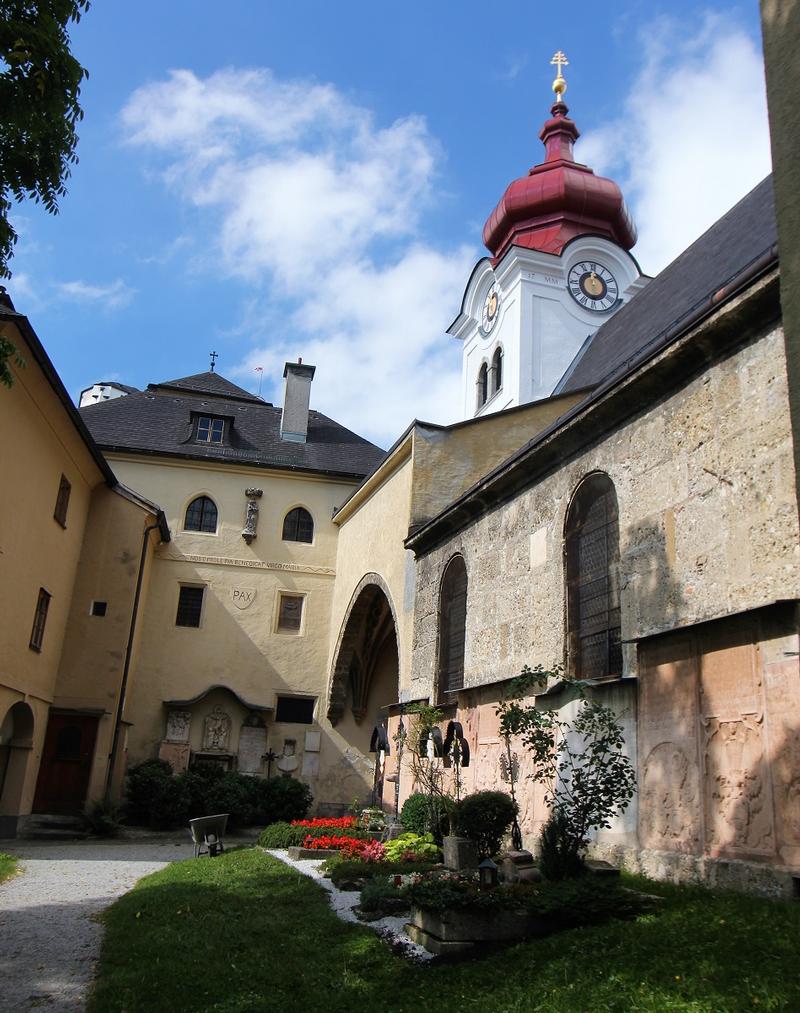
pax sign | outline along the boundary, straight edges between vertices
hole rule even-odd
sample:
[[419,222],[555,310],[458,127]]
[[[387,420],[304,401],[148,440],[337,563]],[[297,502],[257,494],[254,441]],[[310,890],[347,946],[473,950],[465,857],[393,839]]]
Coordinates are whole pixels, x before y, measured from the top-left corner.
[[238,608],[242,610],[247,608],[254,602],[256,595],[256,589],[251,587],[245,587],[237,586],[232,588],[232,596],[233,604]]

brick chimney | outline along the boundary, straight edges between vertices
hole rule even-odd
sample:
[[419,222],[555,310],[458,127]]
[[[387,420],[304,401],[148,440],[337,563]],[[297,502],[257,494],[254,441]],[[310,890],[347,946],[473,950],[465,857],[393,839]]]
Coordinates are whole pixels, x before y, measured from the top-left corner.
[[282,440],[305,443],[307,437],[310,390],[316,367],[303,364],[300,357],[297,363],[286,362],[284,371],[285,385],[284,403],[282,411],[280,433]]

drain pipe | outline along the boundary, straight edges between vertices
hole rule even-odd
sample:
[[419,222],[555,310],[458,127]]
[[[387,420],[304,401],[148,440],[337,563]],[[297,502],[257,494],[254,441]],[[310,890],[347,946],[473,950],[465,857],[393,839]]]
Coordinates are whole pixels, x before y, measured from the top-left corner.
[[139,565],[128,638],[114,725],[114,730],[111,749],[108,755],[108,768],[105,792],[105,803],[110,804],[112,788],[115,763],[121,732],[122,720],[136,628],[146,556],[150,533],[161,528],[160,524],[156,522],[146,527],[143,534]]

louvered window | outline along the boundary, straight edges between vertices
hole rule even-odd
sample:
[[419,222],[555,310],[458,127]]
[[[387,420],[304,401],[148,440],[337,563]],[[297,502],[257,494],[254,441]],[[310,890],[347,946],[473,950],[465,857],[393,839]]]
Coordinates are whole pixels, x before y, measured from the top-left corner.
[[448,564],[441,585],[439,615],[439,648],[438,677],[439,699],[447,699],[447,694],[463,688],[466,626],[467,577],[464,559],[460,555],[454,557]]
[[595,474],[586,478],[575,494],[568,514],[566,530],[566,558],[568,657],[570,672],[579,678],[594,679],[620,675],[622,671],[618,569],[619,559],[619,532],[617,500],[613,484],[607,475]]

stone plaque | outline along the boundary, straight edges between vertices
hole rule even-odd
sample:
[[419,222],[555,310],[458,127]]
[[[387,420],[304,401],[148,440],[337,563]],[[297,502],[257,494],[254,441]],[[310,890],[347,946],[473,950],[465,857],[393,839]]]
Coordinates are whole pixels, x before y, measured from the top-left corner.
[[176,774],[182,773],[188,769],[190,748],[188,743],[184,744],[165,741],[162,742],[159,748],[158,758],[169,763]]
[[257,593],[257,589],[252,587],[236,586],[231,589],[232,600],[234,605],[241,610],[247,609],[254,602]]
[[321,746],[321,732],[305,732],[305,743],[304,748],[306,752],[319,753]]
[[261,774],[263,763],[262,758],[267,749],[267,732],[265,727],[244,725],[240,728],[238,754],[238,769],[240,773],[249,774]]
[[166,740],[172,742],[188,742],[191,718],[191,714],[189,711],[177,710],[172,710],[168,712],[167,721]]
[[302,771],[302,776],[311,778],[319,775],[319,755],[315,753],[311,753],[303,756]]
[[217,752],[227,752],[230,738],[231,718],[219,705],[205,718],[204,725],[203,751]]

